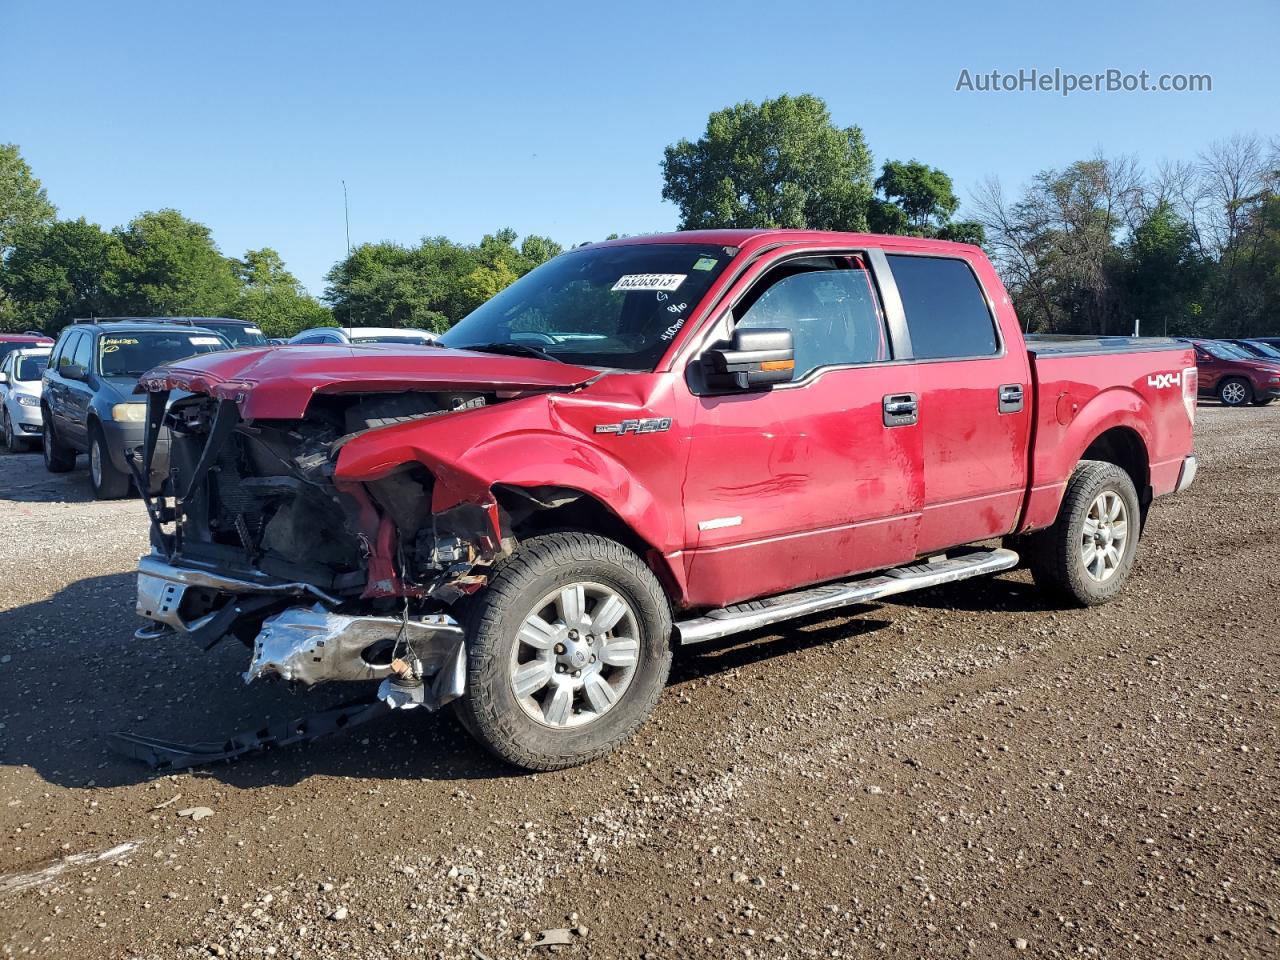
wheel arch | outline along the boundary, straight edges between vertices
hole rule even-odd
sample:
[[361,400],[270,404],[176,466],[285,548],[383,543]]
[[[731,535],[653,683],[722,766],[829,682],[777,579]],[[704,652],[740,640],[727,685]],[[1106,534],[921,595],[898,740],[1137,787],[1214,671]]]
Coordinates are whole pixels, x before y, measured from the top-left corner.
[[571,531],[594,533],[620,543],[639,556],[652,571],[673,603],[678,603],[683,589],[678,571],[655,544],[613,509],[606,501],[586,490],[564,485],[525,485],[509,483],[496,483],[491,487],[505,523],[510,523],[510,533],[517,541],[552,532]]

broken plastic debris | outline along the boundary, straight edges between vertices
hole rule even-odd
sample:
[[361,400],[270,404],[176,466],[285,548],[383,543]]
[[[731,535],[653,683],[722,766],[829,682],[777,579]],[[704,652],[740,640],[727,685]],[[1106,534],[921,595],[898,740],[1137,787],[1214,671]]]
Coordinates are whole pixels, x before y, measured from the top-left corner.
[[180,810],[177,815],[180,817],[187,817],[194,821],[199,821],[214,815],[214,811],[210,808],[203,806],[197,806]]
[[535,947],[541,947],[565,945],[572,943],[572,931],[568,928],[555,928],[541,931],[539,939],[532,945]]

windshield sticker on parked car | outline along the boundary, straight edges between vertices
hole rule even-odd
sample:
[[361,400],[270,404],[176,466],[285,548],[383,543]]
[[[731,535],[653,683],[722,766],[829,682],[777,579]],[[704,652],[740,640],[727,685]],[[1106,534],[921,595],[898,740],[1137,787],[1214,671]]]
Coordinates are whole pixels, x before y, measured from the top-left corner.
[[708,271],[713,269],[718,263],[717,259],[709,257],[702,257],[694,264],[692,269],[700,271]]
[[676,291],[686,278],[688,274],[661,274],[649,273],[643,274],[625,275],[619,278],[610,290],[627,292],[636,291]]
[[216,346],[220,344],[219,338],[206,336],[193,336],[188,338],[191,344],[199,346],[210,345]]
[[139,341],[135,338],[113,338],[105,338],[102,342],[106,345],[112,345],[116,346],[125,345],[136,345]]

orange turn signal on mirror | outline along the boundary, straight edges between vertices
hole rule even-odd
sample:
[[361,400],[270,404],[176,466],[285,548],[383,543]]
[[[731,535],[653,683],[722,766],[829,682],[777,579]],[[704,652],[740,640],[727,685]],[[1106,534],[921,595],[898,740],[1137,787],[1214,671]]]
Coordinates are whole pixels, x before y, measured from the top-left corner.
[[763,371],[794,370],[794,360],[779,360],[777,361],[762,361],[759,368]]

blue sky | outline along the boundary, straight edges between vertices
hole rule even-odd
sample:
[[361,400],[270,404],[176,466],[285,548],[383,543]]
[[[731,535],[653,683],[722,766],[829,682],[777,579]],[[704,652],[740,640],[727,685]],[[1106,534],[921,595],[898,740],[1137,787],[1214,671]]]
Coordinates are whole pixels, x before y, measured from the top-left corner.
[[[352,243],[443,234],[468,243],[501,226],[550,235],[565,244],[674,227],[677,211],[661,199],[660,159],[667,143],[700,135],[709,113],[732,103],[806,91],[825,98],[837,123],[861,125],[877,160],[918,158],[951,173],[963,197],[990,173],[1014,189],[1040,168],[1063,165],[1095,151],[1138,154],[1146,161],[1190,158],[1207,142],[1239,132],[1279,136],[1280,3],[991,3],[665,3],[491,2],[482,4],[389,2],[56,3],[0,0],[0,142],[17,142],[63,215],[115,226],[143,210],[172,206],[211,227],[224,254],[273,245],[313,293],[322,293],[324,272],[345,253],[341,179],[349,184]],[[1106,70],[1211,74],[1212,93],[956,93],[959,71],[1054,69],[1084,73]]]

